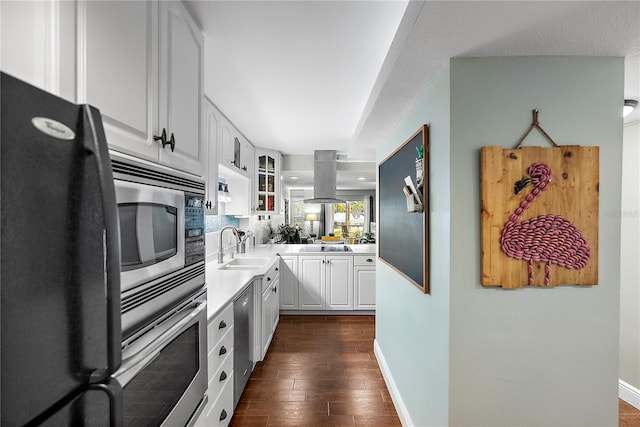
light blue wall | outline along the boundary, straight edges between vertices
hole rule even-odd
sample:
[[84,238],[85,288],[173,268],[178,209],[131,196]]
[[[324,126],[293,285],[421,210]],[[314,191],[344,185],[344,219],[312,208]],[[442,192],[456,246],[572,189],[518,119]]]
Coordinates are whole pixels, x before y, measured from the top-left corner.
[[[382,262],[377,267],[377,313],[376,344],[398,396],[399,409],[407,426],[550,426],[617,426],[620,251],[620,237],[623,59],[615,58],[553,57],[455,58],[376,152],[379,163],[425,122],[430,125],[431,233],[430,243],[431,295],[424,295]],[[551,289],[507,290],[481,287],[480,200],[480,147],[488,144],[511,148],[531,123],[531,110],[539,107],[541,124],[559,144],[600,145],[599,286],[587,287],[563,286]],[[527,145],[548,145],[536,132],[527,141]]]
[[638,185],[640,181],[640,170],[638,166],[640,162],[640,121],[624,127],[623,159],[622,170],[623,175],[622,192],[621,229],[623,230],[621,245],[620,334],[620,379],[635,388],[640,389],[640,265],[638,261],[640,257],[640,193]]
[[[617,389],[618,369],[621,173],[623,78],[623,58],[550,57],[463,58],[451,60],[451,216],[450,425],[496,426],[510,425],[616,426],[618,414]],[[480,198],[479,184],[480,172],[479,148],[488,144],[511,148],[531,123],[532,108],[539,108],[541,126],[561,145],[600,146],[599,285],[591,287],[563,286],[551,289],[527,288],[511,290],[481,287]],[[549,145],[535,130],[526,145]]]
[[444,71],[426,91],[414,108],[397,126],[386,142],[377,149],[377,162],[384,159],[425,123],[430,126],[430,172],[431,214],[430,226],[431,268],[430,275],[431,295],[425,295],[393,270],[380,262],[377,268],[377,279],[376,342],[390,370],[404,405],[410,417],[406,424],[417,426],[443,426],[448,424],[449,320],[449,187],[449,73]]

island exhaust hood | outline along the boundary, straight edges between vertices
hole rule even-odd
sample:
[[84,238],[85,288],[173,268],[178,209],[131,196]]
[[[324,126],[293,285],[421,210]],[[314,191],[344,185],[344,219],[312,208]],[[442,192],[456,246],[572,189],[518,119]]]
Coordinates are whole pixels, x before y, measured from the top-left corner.
[[302,200],[305,203],[345,203],[345,200],[336,199],[337,154],[337,150],[314,150],[314,198]]

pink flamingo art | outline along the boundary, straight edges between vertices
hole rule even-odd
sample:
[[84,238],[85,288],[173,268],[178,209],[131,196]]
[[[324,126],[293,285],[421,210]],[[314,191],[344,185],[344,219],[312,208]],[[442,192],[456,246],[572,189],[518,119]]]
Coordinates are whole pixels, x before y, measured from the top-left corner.
[[506,223],[502,231],[500,242],[502,249],[510,258],[528,261],[528,285],[533,286],[533,262],[545,262],[545,287],[550,285],[550,265],[555,264],[568,269],[580,269],[585,267],[590,257],[590,248],[582,234],[571,222],[558,215],[550,214],[544,215],[518,222],[521,215],[547,187],[551,181],[551,170],[547,164],[541,163],[532,163],[527,172],[529,176],[515,183],[515,195],[531,183],[534,189],[525,198]]

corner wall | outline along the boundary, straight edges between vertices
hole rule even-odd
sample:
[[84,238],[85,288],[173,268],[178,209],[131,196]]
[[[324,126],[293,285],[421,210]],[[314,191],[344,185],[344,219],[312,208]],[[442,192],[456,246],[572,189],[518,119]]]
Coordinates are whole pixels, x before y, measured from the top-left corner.
[[[536,425],[595,426],[617,425],[620,252],[620,228],[622,140],[623,59],[584,57],[507,57],[503,58],[464,58],[451,60],[451,227],[450,426]],[[487,145],[512,147],[530,124],[532,108],[540,109],[540,124],[559,145],[600,145],[599,285],[591,287],[562,286],[550,289],[532,288],[508,290],[481,287],[480,198],[480,147]],[[548,145],[535,130],[524,145]]]
[[404,425],[422,426],[444,426],[448,424],[449,340],[449,192],[449,74],[447,70],[428,88],[412,110],[400,122],[384,144],[377,148],[376,157],[378,163],[383,160],[425,123],[429,125],[430,151],[430,189],[431,197],[430,228],[431,266],[430,277],[431,295],[425,295],[403,277],[381,262],[377,263],[376,284],[376,353],[386,366],[388,374],[397,394],[394,399]]
[[[638,261],[640,257],[640,172],[638,166],[640,162],[640,121],[624,127],[624,138],[622,168],[622,200],[621,223],[622,231],[620,267],[621,271],[620,286],[620,379],[636,389],[640,389],[640,265]],[[640,395],[636,396],[621,396],[633,404],[640,407]]]

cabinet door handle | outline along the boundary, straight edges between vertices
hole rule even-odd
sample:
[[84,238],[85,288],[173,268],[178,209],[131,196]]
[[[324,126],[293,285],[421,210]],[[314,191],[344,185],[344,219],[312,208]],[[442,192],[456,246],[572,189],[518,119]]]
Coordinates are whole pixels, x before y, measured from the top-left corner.
[[370,263],[374,261],[370,258],[369,258],[365,260],[367,261],[365,262],[369,262]]
[[277,292],[277,287],[273,286],[275,287],[271,290],[275,293]]
[[219,355],[223,355],[227,353],[227,350],[225,346],[224,345],[220,348]]
[[267,282],[271,281],[271,278],[269,277],[267,277]]
[[277,268],[276,266],[275,271],[279,271],[278,266]]
[[322,260],[322,263],[325,264],[325,260]]
[[247,167],[245,165],[244,167],[243,165],[242,170],[247,171]]
[[223,320],[222,320],[219,325],[219,329],[222,329],[226,327],[227,325],[225,321]]
[[174,152],[175,146],[175,140],[174,135],[172,132],[169,141],[166,140],[166,133],[165,136],[165,140],[162,141],[162,145],[163,149],[166,145],[169,145],[171,149],[172,152]]
[[155,136],[153,137],[154,141],[161,141],[161,143],[163,144],[163,148],[166,143],[167,139],[166,138],[166,130],[164,127],[160,136]]
[[226,419],[227,418],[227,414],[226,410],[223,409],[220,416],[219,420],[222,421]]
[[227,375],[225,371],[222,371],[221,375],[220,376],[219,381],[221,382],[227,379]]

